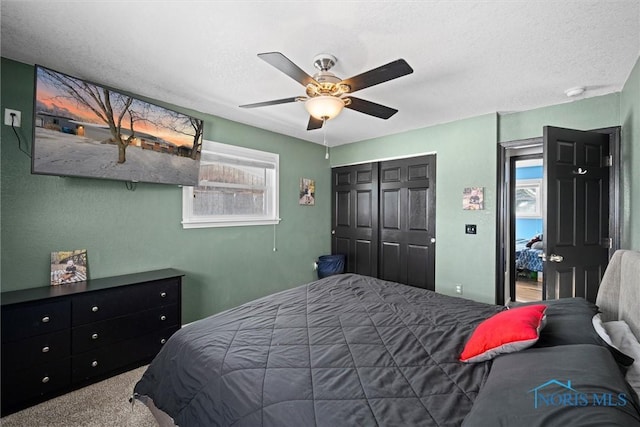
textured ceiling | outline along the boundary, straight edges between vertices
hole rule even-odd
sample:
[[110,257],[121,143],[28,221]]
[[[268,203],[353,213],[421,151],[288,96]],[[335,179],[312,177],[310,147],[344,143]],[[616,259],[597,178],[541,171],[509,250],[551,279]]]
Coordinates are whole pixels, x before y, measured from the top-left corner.
[[344,79],[400,58],[404,59],[415,69],[413,74],[357,92],[358,97],[399,109],[398,113],[387,121],[348,110],[325,125],[328,145],[343,144],[488,113],[520,111],[570,101],[563,92],[574,86],[587,86],[584,98],[620,91],[640,53],[640,4],[639,0],[577,1],[538,0],[464,1],[144,1],[113,1],[1,0],[1,55],[24,63],[38,64],[78,77],[187,108],[322,144],[323,130],[306,131],[308,116],[301,102],[243,110],[237,105],[304,95],[303,87],[256,56],[260,52],[280,51],[309,74],[314,74],[313,58],[317,53],[329,52],[339,59],[332,71]]

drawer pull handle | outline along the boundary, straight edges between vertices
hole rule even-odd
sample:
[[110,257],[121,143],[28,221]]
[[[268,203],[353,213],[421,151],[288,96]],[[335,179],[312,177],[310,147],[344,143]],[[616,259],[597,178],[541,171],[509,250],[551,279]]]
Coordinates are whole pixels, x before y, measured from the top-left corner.
[[160,295],[163,299],[164,298],[167,296],[167,293],[165,292],[161,292]]
[[97,361],[93,361],[91,364],[91,366],[95,368],[96,367],[98,366],[98,362]]
[[94,340],[98,339],[98,335],[99,334],[95,333],[91,335],[92,340]]
[[165,315],[161,315],[160,318],[161,321],[165,321],[166,320],[166,316]]
[[46,346],[42,348],[42,352],[45,353],[49,352],[50,348],[47,346]]
[[91,310],[93,311],[91,312],[96,312],[100,309],[99,308],[98,306],[93,306]]
[[48,316],[46,316],[42,318],[42,322],[44,323],[48,323],[50,321],[50,317]]
[[165,344],[166,343],[166,339],[164,338],[163,337],[160,341],[161,344]]
[[48,383],[50,379],[48,376],[44,376],[46,377],[42,378],[41,382],[44,384]]

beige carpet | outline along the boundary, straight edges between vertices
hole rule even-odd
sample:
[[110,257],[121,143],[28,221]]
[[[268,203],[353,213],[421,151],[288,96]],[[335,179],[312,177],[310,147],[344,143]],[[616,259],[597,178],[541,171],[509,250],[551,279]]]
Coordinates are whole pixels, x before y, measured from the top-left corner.
[[145,366],[139,368],[50,400],[0,419],[0,424],[4,427],[71,427],[75,426],[98,427],[114,426],[157,427],[155,420],[145,405],[138,401],[132,406],[129,402],[135,383],[140,379],[146,368]]

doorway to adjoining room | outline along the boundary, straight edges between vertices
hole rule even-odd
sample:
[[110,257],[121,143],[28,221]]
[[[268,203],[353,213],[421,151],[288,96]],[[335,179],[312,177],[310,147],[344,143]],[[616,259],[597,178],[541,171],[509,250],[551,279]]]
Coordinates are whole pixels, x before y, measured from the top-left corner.
[[544,210],[542,189],[543,167],[542,154],[538,155],[530,155],[525,158],[514,157],[515,183],[514,199],[513,203],[515,214],[515,251],[514,255],[516,270],[516,281],[515,300],[519,302],[525,302],[542,300],[543,266],[542,258],[543,250]]

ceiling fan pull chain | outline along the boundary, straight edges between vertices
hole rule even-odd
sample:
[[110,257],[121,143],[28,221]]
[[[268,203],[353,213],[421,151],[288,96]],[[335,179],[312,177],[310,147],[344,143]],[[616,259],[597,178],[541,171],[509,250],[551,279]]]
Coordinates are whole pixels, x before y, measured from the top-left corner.
[[325,146],[325,159],[329,159],[329,152],[326,139],[326,117],[323,117],[323,127],[322,125],[323,131],[323,142]]

